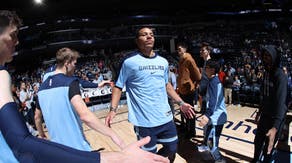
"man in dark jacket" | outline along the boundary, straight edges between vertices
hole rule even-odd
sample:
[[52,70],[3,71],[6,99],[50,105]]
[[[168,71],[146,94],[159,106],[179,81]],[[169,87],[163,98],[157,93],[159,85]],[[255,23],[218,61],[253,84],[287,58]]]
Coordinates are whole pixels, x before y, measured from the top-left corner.
[[280,57],[277,52],[274,46],[270,45],[263,48],[262,54],[262,58],[265,70],[263,82],[262,87],[263,98],[261,110],[261,115],[257,127],[256,135],[254,141],[255,146],[254,151],[254,157],[253,162],[271,162],[274,156],[274,152],[275,145],[280,135],[287,109],[286,101],[287,93],[287,78],[280,67]]

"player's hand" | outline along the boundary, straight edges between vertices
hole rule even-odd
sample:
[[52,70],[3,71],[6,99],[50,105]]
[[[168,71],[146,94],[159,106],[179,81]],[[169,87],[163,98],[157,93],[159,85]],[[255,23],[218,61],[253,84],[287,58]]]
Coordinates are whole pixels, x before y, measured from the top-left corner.
[[98,85],[99,89],[100,88],[107,84],[111,84],[111,81],[109,80],[105,80],[101,81]]
[[275,135],[276,137],[277,129],[274,127],[272,127],[267,133],[266,135],[269,139],[268,149],[267,150],[267,154],[270,154],[272,150],[274,147]]
[[112,111],[110,111],[105,119],[105,125],[109,127],[111,127],[111,125],[112,121],[116,114],[116,112]]
[[193,119],[195,116],[196,115],[194,111],[192,106],[191,105],[187,103],[183,103],[180,107],[181,111],[183,112],[186,117],[186,118]]
[[209,119],[206,115],[203,115],[199,117],[198,120],[199,121],[199,125],[203,127],[203,125],[204,127],[207,123],[208,125]]
[[139,162],[156,163],[169,163],[169,159],[162,156],[145,151],[141,149],[142,146],[149,143],[150,139],[150,137],[148,136],[136,142],[131,144],[125,148],[122,152],[125,154],[123,155],[128,157],[128,161],[126,162],[133,163]]

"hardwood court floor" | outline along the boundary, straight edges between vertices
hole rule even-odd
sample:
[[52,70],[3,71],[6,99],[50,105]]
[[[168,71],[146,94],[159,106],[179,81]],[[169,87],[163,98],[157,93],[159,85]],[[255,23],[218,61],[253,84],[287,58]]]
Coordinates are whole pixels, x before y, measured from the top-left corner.
[[[254,130],[256,126],[253,121],[254,117],[251,117],[256,109],[248,107],[239,107],[232,105],[227,106],[228,117],[228,121],[225,125],[223,129],[222,135],[220,139],[220,149],[222,154],[225,158],[227,162],[250,162],[252,158],[253,154],[253,148]],[[181,132],[179,126],[180,117],[176,109],[176,120],[179,138],[178,150],[176,158],[175,163],[205,163],[212,162],[208,153],[202,153],[198,152],[196,146],[202,142],[203,135],[202,128],[197,126],[197,136],[191,139],[184,139],[184,133]],[[112,125],[113,130],[119,135],[120,135],[125,142],[129,144],[130,143],[136,141],[136,137],[134,133],[132,124],[129,123],[127,119],[128,114],[127,109],[127,105],[121,107],[118,112],[117,116],[116,116]],[[102,148],[106,148],[102,151],[115,151],[120,149],[111,141],[111,139],[96,132],[84,125],[85,134],[93,149],[96,150]],[[94,112],[101,120],[104,124],[104,119],[107,114],[108,110],[100,110]]]

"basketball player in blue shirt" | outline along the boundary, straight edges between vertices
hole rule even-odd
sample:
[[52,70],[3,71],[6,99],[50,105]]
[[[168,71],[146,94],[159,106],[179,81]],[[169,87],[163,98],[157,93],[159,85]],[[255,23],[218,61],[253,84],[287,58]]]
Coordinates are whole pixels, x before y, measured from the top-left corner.
[[[129,121],[134,125],[134,129],[137,136],[138,140],[147,136],[151,136],[151,141],[146,145],[141,148],[143,149],[169,158],[170,162],[174,161],[177,148],[177,143],[178,139],[175,125],[173,121],[173,116],[168,101],[168,95],[174,99],[181,107],[182,112],[189,118],[193,118],[195,114],[191,105],[183,102],[168,81],[168,61],[153,51],[154,41],[154,36],[153,32],[150,28],[144,27],[137,31],[136,38],[136,42],[139,50],[129,55],[122,63],[118,78],[113,89],[110,111],[106,119],[105,123],[109,126],[115,115],[122,92],[123,87],[126,87],[126,91],[129,114]],[[157,144],[162,144],[163,146],[157,153]]]

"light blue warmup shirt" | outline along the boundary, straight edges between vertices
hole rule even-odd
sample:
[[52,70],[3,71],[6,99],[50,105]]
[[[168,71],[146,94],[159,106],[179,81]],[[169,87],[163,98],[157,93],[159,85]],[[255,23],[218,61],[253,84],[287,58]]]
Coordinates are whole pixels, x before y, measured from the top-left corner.
[[82,126],[81,121],[69,99],[69,87],[72,82],[78,80],[74,77],[69,77],[63,74],[56,74],[50,76],[42,83],[38,93],[38,98],[41,109],[48,131],[51,141],[59,143],[77,149],[85,151],[91,151],[91,148],[83,133],[83,129]]
[[166,85],[168,82],[168,61],[164,58],[156,54],[154,57],[148,58],[144,56],[139,52],[135,52],[129,55],[122,63],[118,79],[115,86],[122,89],[125,85],[126,89],[127,102],[129,113],[129,120],[132,124],[136,126],[147,127],[152,127],[159,126],[166,123],[170,122],[173,118],[172,112],[168,103],[168,98],[166,90]]

